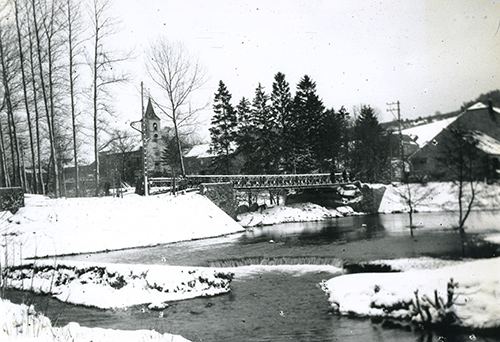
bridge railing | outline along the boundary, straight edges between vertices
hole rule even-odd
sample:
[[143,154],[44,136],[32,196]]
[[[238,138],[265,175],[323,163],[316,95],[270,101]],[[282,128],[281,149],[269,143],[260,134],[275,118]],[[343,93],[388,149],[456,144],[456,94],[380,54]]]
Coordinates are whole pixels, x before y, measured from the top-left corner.
[[[342,178],[342,173],[335,173],[333,179],[331,173],[320,173],[316,174],[279,174],[257,175],[188,175],[184,177],[175,177],[176,187],[181,189],[198,187],[201,183],[232,183],[235,189],[268,189],[291,188],[301,188],[327,186],[345,182]],[[157,177],[148,179],[150,187],[159,187],[168,188],[173,186],[174,182],[174,177]]]
[[288,188],[327,185],[331,185],[342,181],[342,173],[335,173],[335,177],[333,180],[330,173],[320,173],[318,174],[280,174],[258,175],[189,175],[185,177],[189,185],[195,185],[203,183],[214,183],[231,182],[235,188],[240,189],[265,188]]

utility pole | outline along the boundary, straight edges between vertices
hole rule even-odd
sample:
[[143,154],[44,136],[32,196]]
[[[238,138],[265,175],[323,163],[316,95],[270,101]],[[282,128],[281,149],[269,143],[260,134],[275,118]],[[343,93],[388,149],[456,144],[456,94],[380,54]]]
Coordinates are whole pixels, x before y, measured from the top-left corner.
[[[403,180],[405,169],[405,165],[404,148],[403,143],[402,128],[401,119],[400,106],[400,102],[398,99],[396,102],[386,103],[387,107],[388,105],[387,111],[392,113],[394,117],[396,117],[398,122],[399,144],[400,149],[401,165],[401,177]],[[392,169],[392,160],[391,162],[391,171]],[[391,177],[392,179],[392,175],[391,173]]]
[[149,194],[148,177],[147,172],[147,168],[146,139],[146,124],[145,120],[144,101],[144,96],[143,83],[141,80],[141,118],[142,116],[141,123],[142,148],[143,156],[143,172],[144,192],[144,196],[148,196]]
[[[132,122],[130,124],[131,128],[141,133],[142,151],[142,170],[144,189],[144,195],[147,196],[149,195],[148,179],[147,170],[147,162],[146,145],[147,141],[146,134],[146,127],[145,118],[144,105],[143,86],[143,82],[141,82],[141,120]],[[137,126],[135,125],[140,123],[140,130]]]

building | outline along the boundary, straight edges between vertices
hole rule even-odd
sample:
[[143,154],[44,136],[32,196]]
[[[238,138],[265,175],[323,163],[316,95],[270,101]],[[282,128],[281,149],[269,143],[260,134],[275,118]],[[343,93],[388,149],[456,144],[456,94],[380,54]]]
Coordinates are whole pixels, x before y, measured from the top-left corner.
[[149,99],[144,117],[145,122],[144,126],[145,130],[145,140],[146,162],[146,168],[149,175],[160,175],[165,172],[165,168],[162,164],[161,159],[161,155],[164,145],[161,135],[161,121],[154,111],[151,99]]
[[403,134],[410,136],[419,145],[419,149],[411,155],[410,159],[413,175],[418,178],[424,178],[430,180],[453,180],[453,176],[445,165],[446,155],[449,151],[448,147],[452,142],[451,130],[454,128],[466,131],[469,137],[477,142],[476,148],[477,158],[474,167],[476,178],[492,181],[500,179],[500,108],[496,108],[491,105],[487,106],[481,103],[477,103],[456,116],[424,125],[403,130]]

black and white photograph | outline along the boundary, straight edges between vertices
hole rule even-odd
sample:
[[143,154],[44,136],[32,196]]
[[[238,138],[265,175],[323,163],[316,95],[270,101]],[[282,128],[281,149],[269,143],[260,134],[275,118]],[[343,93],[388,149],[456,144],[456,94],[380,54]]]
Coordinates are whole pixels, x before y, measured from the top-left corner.
[[358,342],[500,342],[500,0],[0,0],[0,342]]

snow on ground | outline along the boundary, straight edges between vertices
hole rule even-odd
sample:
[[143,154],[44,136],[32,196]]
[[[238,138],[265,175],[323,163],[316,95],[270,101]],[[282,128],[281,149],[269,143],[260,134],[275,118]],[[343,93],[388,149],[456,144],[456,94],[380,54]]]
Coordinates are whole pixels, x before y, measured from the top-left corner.
[[[410,192],[414,205],[414,209],[418,212],[458,211],[458,187],[450,182],[430,182],[424,185],[415,183],[410,184]],[[408,190],[406,184],[395,184],[388,185],[381,201],[378,212],[383,213],[406,212],[409,210],[404,198],[408,197]],[[500,209],[500,184],[495,184],[477,183],[476,192],[476,197],[473,206],[473,210],[489,209]],[[464,189],[466,201],[470,193],[469,187],[466,185]]]
[[241,225],[246,227],[250,227],[266,225],[271,225],[280,223],[318,221],[330,218],[340,217],[344,216],[336,210],[329,210],[321,206],[311,203],[298,203],[287,206],[277,206],[257,212],[251,212],[238,215],[238,219]]
[[120,308],[135,305],[152,303],[157,304],[202,296],[211,296],[229,292],[229,285],[233,275],[229,272],[221,271],[212,268],[152,265],[139,265],[75,262],[52,263],[48,260],[34,264],[27,264],[7,269],[5,283],[8,288],[32,291],[36,293],[49,294],[62,301],[74,304],[104,308]]
[[10,233],[10,245],[22,247],[22,257],[28,257],[90,252],[145,246],[224,235],[240,231],[244,229],[208,199],[198,194],[190,193],[178,196],[164,195],[144,197],[136,195],[129,195],[122,198],[107,197],[95,198],[75,198],[51,199],[41,196],[26,195],[26,205],[11,217],[7,217],[0,222],[0,231]]
[[385,265],[389,266],[394,271],[406,271],[413,270],[430,269],[434,269],[443,267],[448,266],[455,265],[465,262],[461,260],[450,260],[440,259],[428,257],[420,257],[418,258],[411,258],[393,259],[373,260],[368,262],[368,264],[373,265]]
[[500,245],[500,233],[491,233],[493,234],[488,234],[483,237],[484,240],[491,243],[498,244]]
[[63,327],[53,327],[49,319],[43,315],[35,312],[32,306],[14,304],[6,300],[0,299],[0,340],[7,342],[86,342],[90,341],[97,342],[131,341],[170,342],[189,342],[188,340],[178,335],[173,335],[167,333],[163,334],[150,330],[141,330],[131,331],[97,328],[88,328],[79,326],[77,323],[70,323]]
[[[328,295],[333,308],[341,314],[353,314],[361,316],[368,316],[389,317],[399,319],[411,319],[418,322],[427,321],[426,306],[432,319],[431,323],[438,323],[443,321],[442,311],[436,310],[429,302],[435,303],[435,289],[440,298],[447,303],[447,287],[451,279],[459,285],[454,291],[456,299],[455,304],[445,310],[447,314],[455,314],[458,319],[454,324],[470,328],[489,328],[500,327],[500,274],[494,270],[500,269],[500,258],[475,260],[428,270],[412,270],[396,273],[363,273],[343,275],[332,279],[322,284],[323,288]],[[424,319],[420,314],[416,314],[417,310],[416,290],[418,290],[419,303],[424,313]]]

